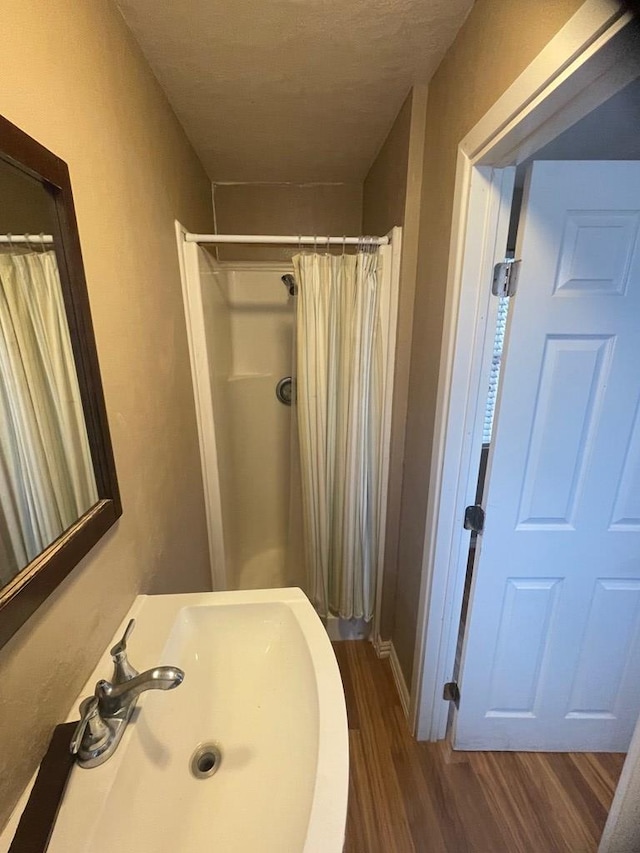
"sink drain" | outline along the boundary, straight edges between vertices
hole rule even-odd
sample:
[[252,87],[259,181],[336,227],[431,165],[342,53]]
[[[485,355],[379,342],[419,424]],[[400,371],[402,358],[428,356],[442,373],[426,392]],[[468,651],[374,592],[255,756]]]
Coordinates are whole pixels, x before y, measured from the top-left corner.
[[218,770],[222,760],[222,755],[218,746],[214,744],[210,743],[201,745],[196,749],[191,759],[190,764],[191,771],[194,776],[199,779],[204,779],[213,776]]

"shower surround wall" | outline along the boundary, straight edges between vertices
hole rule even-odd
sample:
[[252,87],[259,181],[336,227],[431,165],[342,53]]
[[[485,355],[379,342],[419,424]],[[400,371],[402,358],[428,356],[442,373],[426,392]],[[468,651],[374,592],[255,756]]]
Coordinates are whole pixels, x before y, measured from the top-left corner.
[[269,588],[302,584],[302,577],[289,577],[287,571],[287,544],[289,536],[289,522],[291,409],[277,400],[275,390],[278,379],[291,374],[293,333],[293,303],[280,277],[293,271],[289,263],[247,262],[218,263],[208,251],[199,249],[200,278],[215,426],[227,583],[229,589]]
[[[183,266],[183,286],[197,411],[214,589],[272,588],[292,585],[306,589],[299,452],[294,409],[279,403],[275,393],[279,380],[292,374],[295,301],[282,281],[282,276],[294,272],[290,261],[218,261],[213,251],[183,238],[185,232],[178,226],[177,232]],[[389,245],[380,246],[380,328],[383,371],[380,447],[381,485],[376,511],[381,532],[377,546],[376,611],[374,622],[378,625],[389,475],[389,459],[402,228],[393,228]],[[367,636],[373,624],[331,616],[326,619],[327,630],[333,639]]]

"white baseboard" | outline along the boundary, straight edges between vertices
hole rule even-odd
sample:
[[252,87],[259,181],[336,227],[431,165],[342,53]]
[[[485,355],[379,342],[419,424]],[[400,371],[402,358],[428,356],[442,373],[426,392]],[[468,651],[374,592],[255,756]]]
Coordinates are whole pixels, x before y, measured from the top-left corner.
[[372,639],[373,646],[378,658],[382,659],[389,657],[392,643],[391,644],[391,640],[384,640],[377,636]]
[[403,673],[394,648],[393,643],[389,640],[390,649],[389,653],[390,663],[394,680],[405,716],[408,720],[409,714],[410,700],[410,696]]

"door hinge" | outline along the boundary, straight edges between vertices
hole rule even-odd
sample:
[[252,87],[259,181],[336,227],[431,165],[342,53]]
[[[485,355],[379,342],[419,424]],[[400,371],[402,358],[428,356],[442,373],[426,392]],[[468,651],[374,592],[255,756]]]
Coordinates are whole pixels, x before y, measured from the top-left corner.
[[503,297],[513,296],[516,292],[518,277],[521,261],[513,259],[505,259],[502,263],[497,263],[494,267],[492,286],[492,294],[496,296]]
[[453,681],[445,683],[443,690],[443,699],[447,701],[451,701],[455,703],[456,708],[459,708],[460,694],[459,688],[457,682]]
[[476,505],[467,506],[465,509],[464,518],[464,528],[476,533],[482,533],[484,527],[485,517],[485,513],[482,507],[476,504]]

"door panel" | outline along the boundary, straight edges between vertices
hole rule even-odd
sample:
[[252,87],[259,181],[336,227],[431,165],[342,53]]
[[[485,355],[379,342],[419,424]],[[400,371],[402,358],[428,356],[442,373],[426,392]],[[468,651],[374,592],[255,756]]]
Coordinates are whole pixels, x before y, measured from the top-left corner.
[[486,522],[476,550],[470,609],[460,680],[461,699],[455,725],[454,746],[464,749],[626,750],[640,709],[640,255],[640,162],[537,162],[528,176],[520,221],[518,254],[522,261],[518,289],[511,306],[484,501]]
[[638,628],[638,617],[640,613],[640,581],[597,580],[595,585],[568,705],[568,716],[614,718],[618,712],[617,701],[620,696],[625,669]]
[[523,484],[518,529],[534,528],[572,529],[590,446],[602,401],[603,373],[608,370],[612,346],[612,337],[554,335],[546,337],[541,361],[539,390],[534,403],[534,414]]
[[557,604],[559,591],[562,583],[562,579],[509,578],[506,583],[500,623],[491,677],[491,689],[488,716],[533,715],[539,690],[541,671],[548,650],[549,632]]

